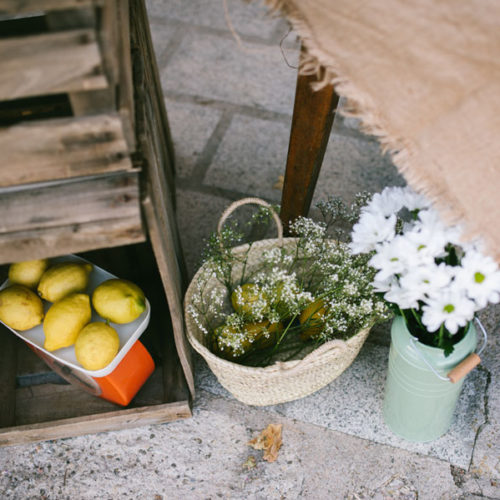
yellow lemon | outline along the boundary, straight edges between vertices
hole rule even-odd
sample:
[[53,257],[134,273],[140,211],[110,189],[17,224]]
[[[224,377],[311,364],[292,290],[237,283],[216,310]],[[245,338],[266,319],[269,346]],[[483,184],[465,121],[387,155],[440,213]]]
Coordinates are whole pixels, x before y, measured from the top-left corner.
[[252,344],[247,335],[246,332],[240,330],[235,327],[227,325],[221,325],[213,331],[212,351],[220,357],[230,360],[239,358],[251,350]]
[[46,314],[43,324],[45,336],[44,348],[51,351],[70,346],[74,344],[80,331],[91,319],[90,297],[86,294],[80,293],[76,293],[67,296],[51,305]]
[[75,344],[75,355],[78,362],[87,370],[99,370],[107,366],[114,358],[118,352],[120,343],[117,331],[112,327],[102,322],[93,322],[86,325],[78,334]]
[[300,336],[302,340],[306,340],[317,335],[321,332],[323,325],[323,318],[327,310],[324,301],[321,299],[317,299],[308,305],[301,313],[299,317],[299,321],[302,326],[302,330]]
[[44,312],[42,300],[30,289],[22,285],[14,284],[0,291],[0,320],[11,328],[21,331],[27,330],[40,324],[44,316]]
[[89,275],[94,267],[89,263],[64,262],[55,264],[45,271],[41,278],[37,289],[40,296],[44,299],[50,302],[55,302],[72,293],[84,291],[88,284]]
[[251,283],[246,283],[239,286],[232,292],[231,297],[232,306],[237,313],[249,315],[257,314],[265,310],[268,304],[267,300],[259,285]]
[[245,324],[243,329],[247,336],[252,342],[257,349],[264,349],[272,346],[277,343],[279,333],[283,331],[283,325],[281,322],[277,323],[269,323],[269,321],[264,321],[262,322]]
[[48,259],[41,259],[37,260],[33,260],[13,263],[9,266],[8,277],[10,282],[14,284],[18,284],[26,286],[31,289],[35,289],[39,282],[49,263]]
[[105,319],[119,324],[128,323],[139,317],[144,311],[146,307],[146,301],[143,291],[136,285],[128,280],[120,279],[110,279],[100,284],[94,291],[92,295],[92,303],[95,309],[100,316]]

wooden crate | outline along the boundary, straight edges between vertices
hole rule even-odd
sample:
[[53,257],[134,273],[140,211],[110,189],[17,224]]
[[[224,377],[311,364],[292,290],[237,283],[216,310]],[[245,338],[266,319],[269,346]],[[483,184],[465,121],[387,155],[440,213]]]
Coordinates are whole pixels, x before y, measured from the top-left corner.
[[186,280],[175,216],[173,151],[144,2],[120,0],[0,0],[0,239],[0,264],[72,253],[92,252],[85,257],[120,277],[128,277],[143,286],[149,298],[154,297],[151,325],[143,336],[158,363],[156,371],[126,410],[70,386],[61,384],[18,339],[5,329],[0,332],[3,348],[0,354],[0,396],[6,403],[0,413],[0,445],[69,436],[164,421],[190,416],[194,387],[190,350],[184,334],[182,301]]

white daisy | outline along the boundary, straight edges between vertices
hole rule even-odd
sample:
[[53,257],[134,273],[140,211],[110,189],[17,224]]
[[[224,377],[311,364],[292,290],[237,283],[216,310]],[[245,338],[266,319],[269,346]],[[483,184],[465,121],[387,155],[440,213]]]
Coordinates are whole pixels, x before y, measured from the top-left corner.
[[500,272],[497,264],[492,258],[485,256],[479,252],[471,250],[462,259],[461,266],[458,271],[456,280],[458,284],[466,290],[469,297],[474,300],[479,308],[485,307],[489,302],[494,303],[500,302]]
[[431,206],[430,201],[423,195],[414,191],[413,189],[408,186],[404,188],[403,196],[404,198],[403,204],[408,210],[412,211],[425,209]]
[[436,239],[439,235],[446,243],[457,245],[460,244],[460,239],[462,231],[458,225],[452,226],[445,225],[442,220],[439,213],[434,208],[430,208],[425,210],[420,211],[418,215],[418,220],[415,224],[415,229],[424,230],[429,234],[433,234]]
[[419,262],[432,264],[435,258],[442,257],[446,255],[445,247],[448,242],[445,233],[423,225],[421,225],[405,232],[405,237],[414,247],[415,256]]
[[399,212],[404,207],[405,194],[404,189],[400,187],[387,187],[380,193],[375,193],[369,203],[363,210],[374,215],[383,215],[384,217],[388,217]]
[[378,215],[367,212],[361,215],[358,223],[354,225],[350,247],[353,253],[364,253],[373,250],[377,244],[386,241],[390,241],[395,235],[395,230],[396,216],[394,215],[387,218],[382,215]]
[[412,265],[416,265],[415,248],[404,236],[398,235],[393,240],[377,246],[377,253],[371,258],[369,262],[375,269],[379,270],[376,276],[377,281],[384,281],[392,275],[404,274]]
[[402,309],[418,308],[418,301],[424,298],[423,294],[417,289],[405,288],[401,287],[398,283],[393,283],[390,289],[384,294],[384,298],[388,301],[396,304]]
[[432,295],[440,292],[445,287],[449,285],[455,274],[454,268],[443,263],[438,265],[434,264],[423,266],[416,266],[411,268],[400,280],[400,284],[403,289],[414,290],[421,294],[422,297]]
[[456,333],[460,327],[464,326],[473,319],[475,308],[475,303],[456,287],[452,287],[449,289],[445,290],[426,299],[426,303],[422,308],[422,322],[430,332],[437,331],[443,323],[445,327],[452,335]]

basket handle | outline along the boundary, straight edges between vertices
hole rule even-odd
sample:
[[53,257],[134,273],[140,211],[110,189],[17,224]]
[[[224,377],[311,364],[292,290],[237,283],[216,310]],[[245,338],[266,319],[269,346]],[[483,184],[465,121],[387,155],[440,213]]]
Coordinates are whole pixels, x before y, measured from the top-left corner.
[[339,352],[343,352],[347,349],[347,345],[345,341],[337,339],[333,339],[323,344],[293,365],[289,362],[278,362],[276,363],[281,371],[285,371],[289,373],[293,372],[299,369],[303,364],[318,360],[325,356],[329,355],[333,351],[338,350]]
[[265,201],[259,198],[251,197],[247,197],[234,202],[228,206],[222,214],[218,223],[217,232],[220,236],[224,224],[227,219],[232,212],[239,207],[248,204],[254,204],[263,206],[269,209],[277,226],[278,238],[280,246],[284,245],[283,244],[283,228],[282,223],[278,215],[271,205]]

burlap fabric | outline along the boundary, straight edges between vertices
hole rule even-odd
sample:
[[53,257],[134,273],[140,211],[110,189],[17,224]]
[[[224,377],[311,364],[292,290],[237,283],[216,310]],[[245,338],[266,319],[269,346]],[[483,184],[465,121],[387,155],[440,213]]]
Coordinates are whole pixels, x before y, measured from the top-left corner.
[[285,15],[301,38],[309,55],[301,61],[301,71],[305,74],[318,73],[321,84],[333,83],[339,95],[347,97],[353,115],[358,116],[367,132],[376,135],[385,149],[391,152],[395,164],[411,186],[430,197],[447,221],[464,223],[468,237],[482,236],[487,244],[489,253],[500,262],[500,232],[498,226],[500,208],[500,0],[264,0],[270,8]]

